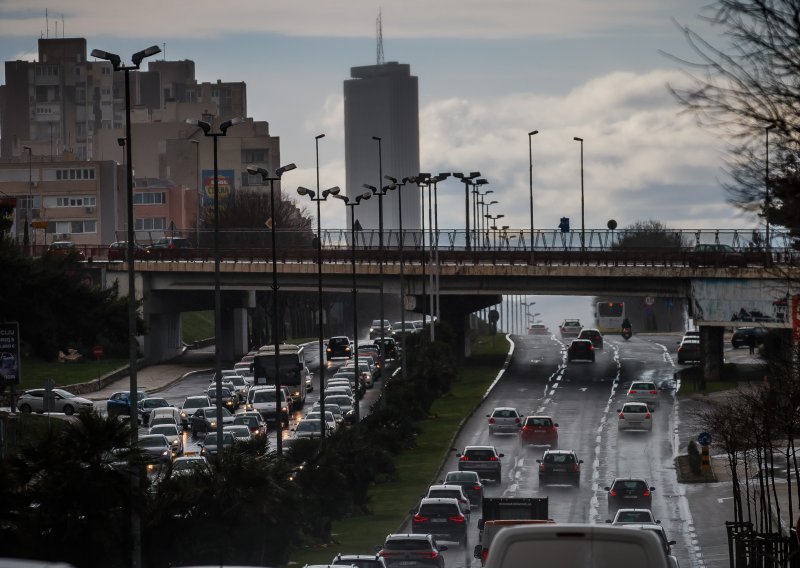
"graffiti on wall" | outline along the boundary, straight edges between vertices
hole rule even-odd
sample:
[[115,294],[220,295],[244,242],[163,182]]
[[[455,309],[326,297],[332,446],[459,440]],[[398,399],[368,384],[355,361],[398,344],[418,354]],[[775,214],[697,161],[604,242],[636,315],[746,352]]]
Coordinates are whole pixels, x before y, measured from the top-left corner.
[[706,322],[733,322],[733,325],[752,323],[784,324],[787,328],[792,325],[789,311],[792,293],[796,293],[785,281],[773,280],[727,279],[692,279],[691,284],[691,299],[695,320]]

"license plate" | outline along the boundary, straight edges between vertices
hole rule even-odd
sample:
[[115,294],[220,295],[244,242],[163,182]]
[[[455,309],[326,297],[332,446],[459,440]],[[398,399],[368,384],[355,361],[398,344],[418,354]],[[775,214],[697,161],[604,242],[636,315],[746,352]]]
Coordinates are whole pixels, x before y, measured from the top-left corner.
[[412,561],[402,561],[398,562],[398,565],[405,566],[411,566],[416,564],[416,562]]
[[554,467],[553,472],[565,472],[568,470],[565,468],[555,468]]
[[437,523],[444,523],[448,520],[444,519],[441,519],[435,518],[430,520],[432,521],[430,522]]
[[627,495],[623,498],[628,499],[636,499],[639,497],[636,495]]

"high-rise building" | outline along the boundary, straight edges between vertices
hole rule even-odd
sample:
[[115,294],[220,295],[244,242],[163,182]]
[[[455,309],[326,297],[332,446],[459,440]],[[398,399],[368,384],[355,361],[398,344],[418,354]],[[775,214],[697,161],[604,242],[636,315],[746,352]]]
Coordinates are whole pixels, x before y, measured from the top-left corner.
[[[380,137],[382,149],[382,174],[400,179],[419,174],[419,124],[418,79],[410,74],[410,65],[388,62],[383,64],[351,68],[351,79],[344,80],[346,194],[351,197],[364,192],[363,185],[382,186],[389,184],[387,180],[379,180],[379,166],[378,143],[373,137]],[[402,221],[404,230],[420,229],[420,205],[419,192],[415,186],[402,188]],[[359,205],[354,215],[364,229],[379,228],[379,200],[374,198]],[[398,193],[391,191],[383,199],[384,230],[399,229]]]

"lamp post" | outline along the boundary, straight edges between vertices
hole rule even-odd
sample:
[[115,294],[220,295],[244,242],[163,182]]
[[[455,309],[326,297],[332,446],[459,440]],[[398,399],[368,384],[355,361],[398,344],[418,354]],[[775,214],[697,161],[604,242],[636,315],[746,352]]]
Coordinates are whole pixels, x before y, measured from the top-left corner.
[[538,130],[534,130],[528,133],[529,149],[529,183],[530,205],[530,237],[531,241],[530,246],[532,256],[534,252],[534,215],[533,192],[533,182],[532,143],[532,137],[538,133]]
[[23,232],[23,243],[26,249],[26,251],[30,256],[31,252],[28,248],[30,244],[29,227],[31,218],[32,198],[32,148],[29,146],[23,146],[23,149],[27,151],[28,155],[29,185],[28,183],[28,198],[26,210],[25,222]]
[[770,225],[769,215],[770,205],[769,178],[769,132],[775,127],[775,123],[765,127],[765,149],[766,153],[765,164],[765,203],[764,207],[765,211],[765,225],[766,229],[765,234],[766,241],[765,248],[767,255],[767,263],[771,262]]
[[405,345],[406,337],[405,310],[405,291],[404,268],[404,240],[402,220],[402,189],[408,182],[410,178],[404,178],[402,182],[398,182],[397,178],[390,176],[384,176],[384,178],[392,182],[390,189],[397,189],[398,197],[398,220],[399,242],[400,268],[400,301],[401,332],[400,336],[402,341],[401,360],[401,369],[402,377],[406,378],[406,352]]
[[583,138],[575,137],[572,140],[580,142],[580,153],[581,175],[581,251],[585,252],[585,228],[584,205],[584,168],[583,163],[584,161]]
[[496,215],[486,214],[485,218],[492,221],[491,230],[493,231],[492,246],[496,249],[496,233],[497,229],[496,222],[499,219],[505,216],[501,214]]
[[440,318],[440,297],[439,293],[440,285],[440,278],[438,254],[438,242],[439,238],[438,219],[438,199],[437,186],[438,182],[446,180],[451,174],[448,172],[441,172],[433,179],[434,199],[434,224],[435,244],[434,255],[435,253],[434,265],[436,268],[436,277],[435,286],[436,290],[435,299],[435,304],[432,309],[432,317]]
[[382,199],[386,193],[386,189],[382,187],[383,176],[382,169],[382,138],[378,136],[372,136],[372,139],[376,141],[378,146],[378,165],[379,171],[377,188],[370,189],[378,195],[379,203],[379,301],[380,305],[379,309],[380,321],[380,345],[381,366],[382,372],[386,368],[385,361],[385,329],[384,296],[384,254],[383,215]]
[[[139,69],[143,59],[160,53],[160,48],[155,45],[131,55],[132,65],[123,65],[119,55],[97,49],[92,50],[91,56],[111,62],[115,71],[124,71],[126,118],[126,169],[127,185],[126,189],[127,199],[127,251],[129,363],[130,390],[129,394],[130,412],[130,424],[135,425],[138,421],[138,390],[136,365],[138,350],[138,344],[136,338],[136,311],[134,257],[134,244],[135,238],[133,204],[133,177],[131,131],[130,71]],[[136,506],[131,506],[131,534],[132,540],[131,565],[135,568],[141,565],[141,528]],[[132,450],[136,445],[138,440],[138,429],[132,426],[130,434],[130,442]],[[132,467],[132,489],[135,496],[139,483],[139,476]],[[51,161],[52,159],[52,130],[51,132]]]
[[[276,170],[274,176],[270,176],[268,170],[262,167],[248,166],[247,170],[250,175],[261,175],[263,181],[270,181],[270,218],[267,222],[271,232],[272,276],[272,285],[273,295],[272,299],[273,323],[272,335],[275,357],[275,368],[276,424],[276,452],[278,457],[282,457],[282,426],[281,415],[282,411],[281,400],[280,367],[279,363],[280,353],[280,337],[278,319],[278,291],[277,268],[277,253],[275,228],[276,220],[276,210],[274,193],[274,182],[280,180],[283,174],[296,168],[294,162],[280,167]],[[324,422],[324,400],[320,399],[322,422]]]
[[[320,409],[322,413],[320,423],[320,431],[321,439],[324,440],[326,423],[324,413],[324,376],[325,359],[324,344],[323,299],[322,272],[322,252],[321,216],[320,205],[322,201],[326,201],[329,195],[337,195],[341,189],[337,186],[325,190],[320,194],[318,188],[316,192],[301,186],[297,188],[297,193],[302,196],[308,196],[310,200],[316,203],[317,215],[317,236],[316,240],[317,256],[318,278],[318,327],[320,382]],[[357,364],[357,357],[354,359]]]
[[472,212],[474,221],[472,229],[473,231],[473,238],[476,248],[481,248],[481,237],[480,239],[481,226],[480,209],[478,205],[478,202],[482,195],[480,191],[480,186],[490,183],[487,180],[482,178],[474,181],[473,184],[473,188],[471,192],[473,197],[473,210]]
[[470,233],[469,206],[469,186],[472,182],[472,180],[480,176],[480,172],[470,172],[469,176],[460,172],[455,172],[451,175],[458,178],[464,183],[465,187],[465,250],[471,250]]
[[201,201],[200,196],[201,182],[200,178],[199,157],[199,150],[200,144],[199,140],[190,137],[189,142],[195,146],[196,152],[196,182],[197,186],[195,191],[196,203],[196,232],[196,237],[195,246],[200,247],[199,234],[200,206]]
[[215,347],[215,367],[216,413],[217,453],[220,460],[223,455],[223,427],[222,404],[222,383],[221,379],[222,359],[221,345],[222,337],[221,306],[221,288],[219,238],[219,206],[218,183],[218,138],[226,136],[228,128],[243,122],[242,118],[237,117],[219,124],[219,132],[212,132],[212,126],[209,122],[193,119],[187,119],[186,123],[195,125],[203,131],[204,135],[213,139],[213,160],[214,182],[213,200],[214,222],[213,232],[214,252],[214,293]]
[[[357,300],[356,259],[356,221],[354,208],[363,201],[371,198],[373,192],[369,191],[356,196],[352,203],[348,196],[343,196],[338,193],[333,195],[344,202],[345,206],[350,207],[351,231],[351,250],[352,280],[352,302],[354,352],[356,355],[356,363],[358,355],[358,323]],[[355,418],[356,423],[360,422],[360,400],[357,395],[357,402],[355,406],[356,413]],[[320,399],[321,410],[324,412],[323,401],[322,395]],[[321,414],[322,418],[324,422],[324,414]],[[320,385],[320,391],[324,390]]]
[[422,295],[423,301],[422,313],[423,319],[423,328],[427,323],[427,311],[425,305],[425,301],[427,297],[426,280],[426,264],[425,227],[425,191],[423,187],[431,183],[430,178],[430,173],[421,173],[408,179],[420,188],[421,203],[421,243],[422,247],[421,270]]

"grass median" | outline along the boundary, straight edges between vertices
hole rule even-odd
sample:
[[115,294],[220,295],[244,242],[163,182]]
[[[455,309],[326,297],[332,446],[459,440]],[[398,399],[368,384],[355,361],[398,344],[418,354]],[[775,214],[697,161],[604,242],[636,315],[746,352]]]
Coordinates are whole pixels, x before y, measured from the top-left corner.
[[332,534],[333,544],[300,550],[292,555],[292,564],[328,564],[338,552],[372,554],[375,546],[382,544],[386,535],[396,530],[409,511],[425,493],[443,458],[450,450],[450,442],[459,424],[477,405],[501,368],[510,345],[503,335],[493,337],[482,337],[473,344],[473,355],[465,361],[452,385],[451,392],[433,403],[430,417],[418,423],[421,429],[416,448],[398,455],[395,459],[398,476],[397,481],[376,485],[370,491],[370,514],[353,516],[334,523]]

